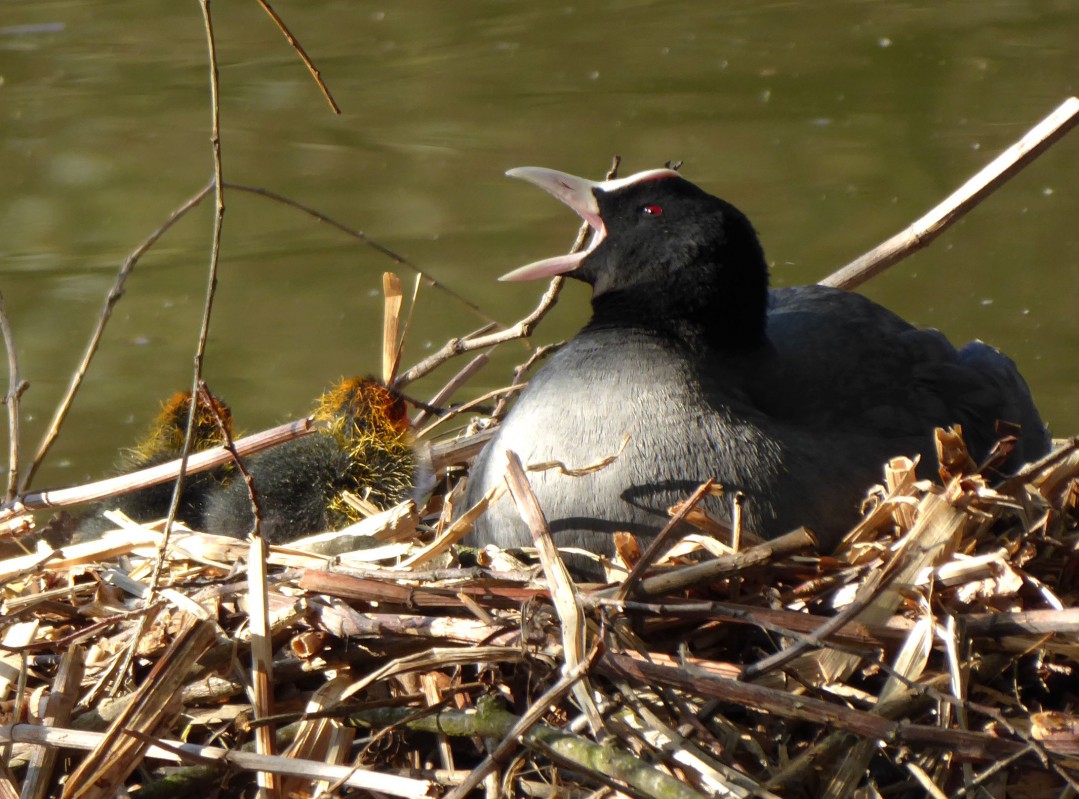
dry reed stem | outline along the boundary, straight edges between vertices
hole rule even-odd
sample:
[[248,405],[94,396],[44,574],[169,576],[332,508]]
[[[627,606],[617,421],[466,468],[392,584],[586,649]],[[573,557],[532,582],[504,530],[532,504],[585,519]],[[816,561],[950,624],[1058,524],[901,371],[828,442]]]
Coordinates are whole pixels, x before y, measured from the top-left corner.
[[[349,685],[348,677],[341,675],[328,682],[314,693],[305,708],[305,717],[285,755],[291,759],[321,762],[336,765],[344,765],[349,758],[348,751],[355,736],[355,729],[344,726],[338,719],[324,717],[323,713],[340,704]],[[330,785],[341,783],[341,777],[335,780],[289,777],[281,780],[280,787],[281,794],[285,796],[299,796],[305,791],[317,796],[319,791],[330,792]]]
[[1079,98],[1069,97],[1056,109],[942,202],[907,228],[822,280],[819,284],[844,289],[852,289],[925,246],[1048,149],[1079,123]]
[[[178,459],[163,464],[81,486],[31,493],[0,509],[0,520],[23,512],[64,507],[107,499],[111,497],[177,479],[181,471],[182,461]],[[236,454],[244,457],[262,450],[314,432],[313,419],[309,418],[292,422],[235,441]],[[191,455],[188,459],[186,473],[194,473],[208,470],[230,461],[234,457],[226,447],[217,447]]]
[[[376,772],[372,770],[333,765],[278,756],[267,756],[245,751],[229,750],[221,747],[201,746],[177,740],[161,739],[148,746],[140,756],[176,763],[183,763],[192,761],[214,763],[255,772],[263,772],[332,781],[341,780],[344,786],[369,790],[407,799],[434,799],[437,795],[436,786],[430,781]],[[102,733],[60,728],[46,728],[33,725],[17,724],[0,727],[0,741],[12,741],[72,749],[92,749],[99,745],[106,736]]]
[[[563,673],[568,675],[577,671],[586,660],[586,627],[576,587],[552,540],[550,530],[538,500],[532,490],[519,457],[514,451],[506,450],[507,465],[505,482],[517,511],[529,529],[538,552],[552,600],[561,624],[564,666]],[[581,682],[573,681],[572,691],[587,719],[593,734],[598,736],[603,729],[603,722],[589,687],[586,674],[581,672]]]

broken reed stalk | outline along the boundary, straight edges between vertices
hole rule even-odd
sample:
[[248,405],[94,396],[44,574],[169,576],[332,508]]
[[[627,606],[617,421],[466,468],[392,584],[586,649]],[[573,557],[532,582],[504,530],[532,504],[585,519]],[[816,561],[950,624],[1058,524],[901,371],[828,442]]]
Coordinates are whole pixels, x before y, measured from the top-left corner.
[[[561,626],[564,664],[563,670],[567,675],[589,659],[586,653],[586,627],[580,601],[576,587],[554,544],[548,524],[539,502],[532,489],[519,456],[511,450],[507,450],[505,482],[512,500],[521,518],[529,529],[538,552],[544,573]],[[586,678],[579,682],[573,682],[572,691],[594,734],[598,735],[603,728],[602,718],[591,695]]]
[[384,272],[383,277],[384,311],[383,320],[382,349],[382,382],[388,385],[392,382],[398,367],[401,351],[399,344],[400,316],[403,298],[402,284],[399,278],[391,272]]
[[[70,647],[63,652],[48,698],[44,700],[45,708],[42,717],[42,727],[67,727],[76,702],[84,673],[85,651],[79,647]],[[22,787],[21,799],[46,799],[54,777],[54,772],[60,753],[59,748],[45,747],[36,747],[31,754],[26,781]]]
[[1079,98],[1072,96],[942,202],[907,228],[822,280],[820,285],[844,289],[853,289],[909,255],[926,246],[945,230],[1059,140],[1079,122]]
[[[271,635],[270,613],[267,586],[267,544],[261,535],[254,535],[251,540],[248,561],[248,607],[251,659],[252,702],[255,720],[266,719],[274,715],[273,680],[273,647]],[[274,724],[261,724],[255,728],[256,753],[267,756],[274,755]],[[258,776],[259,787],[270,797],[278,796],[279,785],[275,774],[259,771]]]

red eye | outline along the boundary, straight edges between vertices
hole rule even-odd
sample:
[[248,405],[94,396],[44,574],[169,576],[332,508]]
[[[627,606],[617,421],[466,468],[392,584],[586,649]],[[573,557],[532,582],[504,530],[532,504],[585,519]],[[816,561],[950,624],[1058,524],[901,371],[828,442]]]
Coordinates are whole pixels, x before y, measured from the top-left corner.
[[641,210],[641,214],[648,216],[658,216],[663,214],[663,210],[662,206],[655,204],[650,204],[645,206]]

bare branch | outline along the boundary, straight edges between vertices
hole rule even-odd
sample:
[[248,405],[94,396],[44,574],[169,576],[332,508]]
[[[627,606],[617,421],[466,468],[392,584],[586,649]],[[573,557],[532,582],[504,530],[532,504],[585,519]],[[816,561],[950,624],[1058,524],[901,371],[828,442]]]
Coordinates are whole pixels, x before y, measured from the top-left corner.
[[12,500],[16,494],[18,479],[20,451],[19,452],[20,424],[19,404],[21,395],[28,386],[20,380],[18,362],[13,333],[7,313],[2,292],[0,292],[0,333],[3,337],[7,354],[9,375],[8,388],[4,401],[7,406],[9,422],[9,469],[7,495],[8,501]]
[[335,114],[340,114],[341,110],[322,79],[321,74],[302,46],[289,29],[281,18],[266,0],[257,0],[274,22],[304,63],[327,100],[331,108]]

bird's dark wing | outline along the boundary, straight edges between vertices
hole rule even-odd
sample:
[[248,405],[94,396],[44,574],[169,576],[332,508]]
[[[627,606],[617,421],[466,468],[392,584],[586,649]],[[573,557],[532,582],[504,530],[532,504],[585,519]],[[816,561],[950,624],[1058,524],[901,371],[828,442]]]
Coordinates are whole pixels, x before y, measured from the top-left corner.
[[995,440],[995,427],[998,419],[1021,425],[1032,457],[1048,448],[1047,435],[1026,386],[1011,359],[979,341],[957,351],[938,330],[918,330],[888,310],[859,295],[818,286],[779,289],[772,292],[767,325],[770,352],[753,367],[748,390],[762,410],[777,419],[821,429],[897,438],[924,435],[935,426],[962,425],[976,459],[983,456]]

